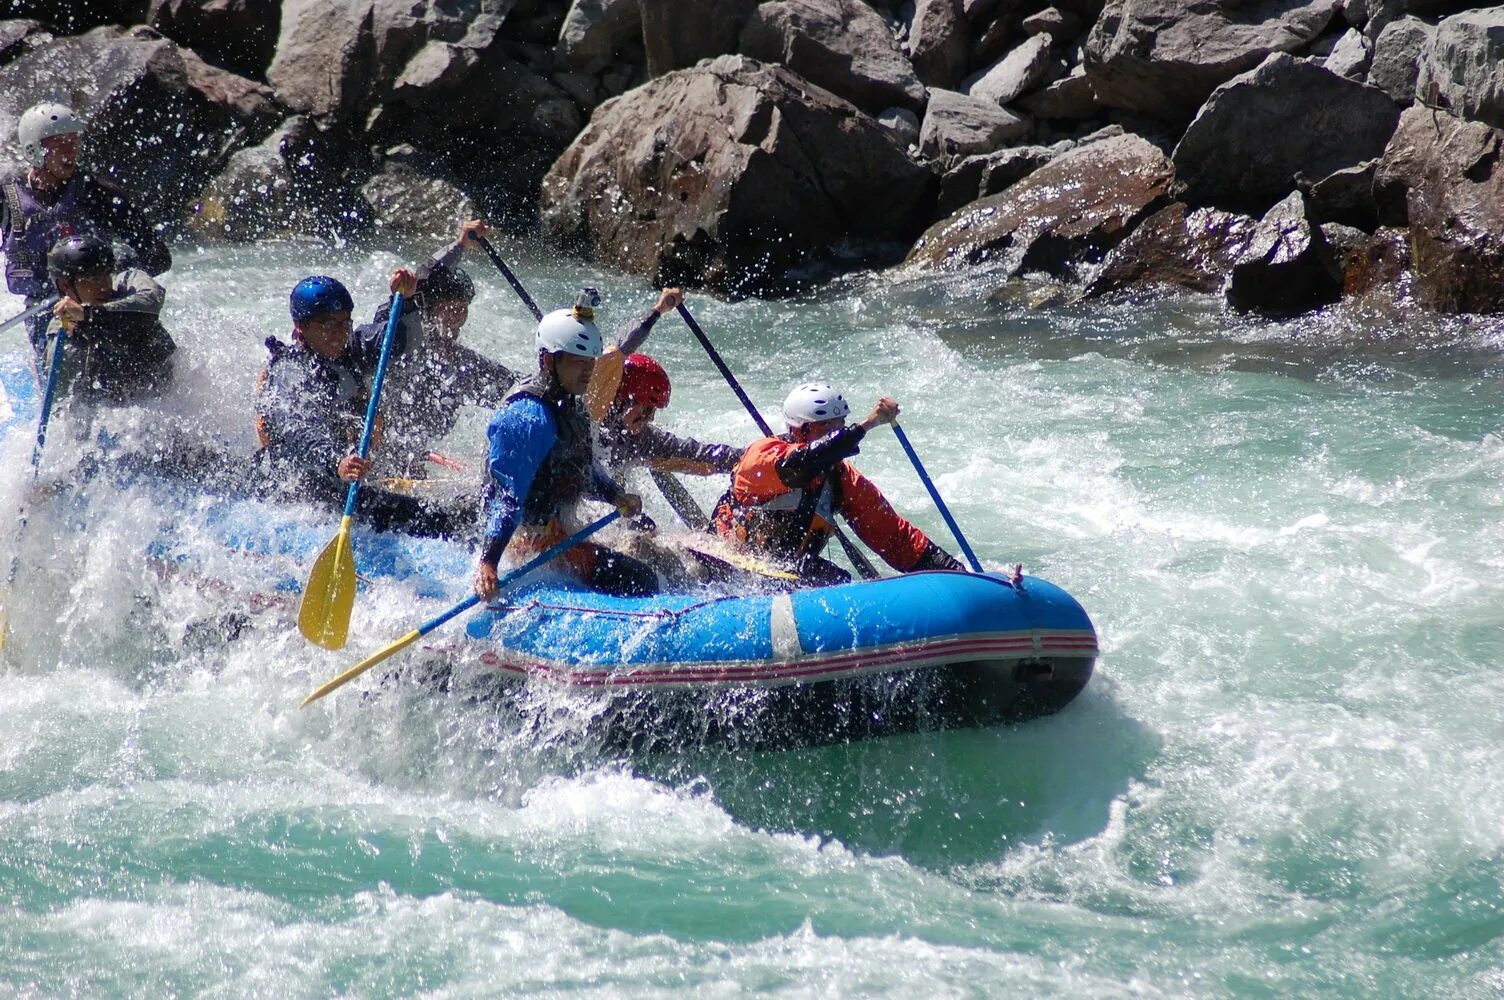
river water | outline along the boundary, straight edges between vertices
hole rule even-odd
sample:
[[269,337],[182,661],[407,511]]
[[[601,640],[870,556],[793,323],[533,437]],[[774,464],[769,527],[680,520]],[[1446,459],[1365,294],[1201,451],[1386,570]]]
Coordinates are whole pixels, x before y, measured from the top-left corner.
[[[1500,395],[1504,322],[1435,318],[1377,305],[1351,306],[1283,325],[1241,319],[1202,297],[1152,296],[1076,307],[1031,287],[997,297],[985,272],[946,278],[857,277],[791,302],[690,300],[693,311],[770,418],[790,384],[817,376],[842,383],[860,411],[885,392],[905,405],[905,427],[985,564],[1019,563],[1075,593],[1097,622],[1104,651],[1089,689],[1058,717],[1015,726],[764,755],[702,749],[625,759],[570,731],[522,732],[486,701],[369,684],[300,712],[308,689],[427,616],[394,588],[363,596],[346,652],[312,651],[284,616],[265,615],[236,642],[198,641],[187,624],[222,611],[213,596],[158,581],[140,562],[141,537],[166,519],[192,544],[193,520],[126,495],[87,522],[34,516],[17,601],[26,608],[0,677],[0,993],[42,996],[581,996],[1496,997],[1504,994],[1504,493]],[[347,277],[364,315],[379,302],[394,253],[267,246],[247,251],[179,251],[165,318],[182,347],[178,391],[153,412],[122,416],[126,432],[171,426],[249,453],[251,388],[266,335],[286,333],[285,291],[310,270]],[[647,344],[676,380],[666,425],[710,440],[749,441],[752,426],[681,323],[669,317]],[[645,285],[502,243],[544,307],[566,304],[579,283],[599,284],[615,327],[653,302]],[[530,362],[530,323],[508,288],[474,255],[481,288],[465,340],[520,368]],[[928,532],[950,541],[896,442],[875,432],[857,462]],[[18,504],[29,444],[13,434],[4,449],[6,510]],[[473,460],[488,414],[470,413],[447,449]],[[50,469],[74,446],[65,418],[49,444]]]

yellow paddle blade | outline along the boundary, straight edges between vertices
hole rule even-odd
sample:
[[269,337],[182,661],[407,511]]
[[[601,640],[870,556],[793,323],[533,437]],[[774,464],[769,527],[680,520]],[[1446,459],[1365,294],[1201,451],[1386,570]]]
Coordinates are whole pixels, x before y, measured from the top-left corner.
[[306,707],[359,676],[378,663],[390,657],[418,640],[422,634],[421,629],[415,629],[387,647],[324,684],[303,700],[300,707]]
[[338,534],[321,552],[313,565],[301,602],[298,622],[300,631],[307,640],[325,649],[340,649],[346,644],[357,584],[357,579],[350,536],[352,518],[347,516],[342,519]]

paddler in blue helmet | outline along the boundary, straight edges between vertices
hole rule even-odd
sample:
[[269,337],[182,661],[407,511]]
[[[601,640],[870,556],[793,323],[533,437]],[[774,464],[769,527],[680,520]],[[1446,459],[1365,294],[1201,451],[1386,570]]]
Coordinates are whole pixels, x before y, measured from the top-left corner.
[[[538,353],[538,373],[516,386],[489,425],[484,540],[474,583],[475,594],[488,600],[496,595],[499,563],[505,553],[518,560],[531,556],[562,540],[568,533],[564,525],[580,500],[601,500],[615,505],[626,518],[641,513],[641,498],[622,489],[594,459],[590,419],[580,398],[588,389],[595,363],[602,353],[602,336],[595,323],[593,309],[600,302],[593,290],[586,288],[573,308],[551,311],[538,322],[535,339]],[[609,548],[587,542],[575,546],[556,562],[593,589],[621,596],[647,596],[659,590],[656,574],[643,562]]]

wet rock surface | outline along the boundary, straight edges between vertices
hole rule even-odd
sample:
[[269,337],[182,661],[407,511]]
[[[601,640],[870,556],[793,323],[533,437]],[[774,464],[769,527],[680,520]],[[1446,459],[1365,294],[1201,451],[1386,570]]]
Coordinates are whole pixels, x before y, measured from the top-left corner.
[[1335,254],[1322,231],[1307,217],[1304,196],[1296,191],[1270,209],[1257,223],[1248,241],[1232,265],[1224,292],[1227,303],[1235,309],[1279,317],[1295,315],[1338,301],[1342,287],[1342,277]]
[[1191,210],[1184,202],[1176,202],[1151,215],[1111,252],[1083,291],[1084,298],[1095,298],[1118,290],[1147,286],[1168,286],[1204,292],[1220,291],[1232,267],[1251,241],[1257,221],[1248,216],[1206,208]]

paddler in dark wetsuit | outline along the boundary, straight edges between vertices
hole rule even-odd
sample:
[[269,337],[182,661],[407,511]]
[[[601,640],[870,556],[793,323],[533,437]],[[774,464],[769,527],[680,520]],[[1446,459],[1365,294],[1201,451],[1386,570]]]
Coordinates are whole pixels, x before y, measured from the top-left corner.
[[618,478],[632,468],[643,467],[656,471],[704,476],[730,473],[735,469],[744,450],[725,444],[706,444],[689,437],[680,437],[658,427],[654,422],[656,413],[670,404],[672,388],[668,374],[656,360],[644,354],[630,354],[625,359],[614,399],[599,424],[598,432],[608,470]]
[[[594,499],[612,503],[628,518],[641,512],[641,498],[623,491],[594,459],[589,418],[580,398],[588,387],[596,360],[602,353],[602,337],[593,320],[594,294],[589,292],[574,308],[547,313],[537,326],[538,373],[515,388],[489,425],[484,541],[474,584],[475,593],[488,601],[497,591],[497,566],[504,553],[523,559],[565,538],[564,521],[581,500]],[[556,561],[592,588],[621,596],[643,596],[658,592],[657,576],[643,563],[614,550],[587,542],[575,546]]]
[[[364,343],[352,336],[351,317],[354,302],[342,283],[323,275],[300,280],[290,295],[289,308],[294,327],[291,346],[274,337],[265,341],[271,357],[257,384],[257,431],[274,488],[287,497],[336,507],[343,503],[347,485],[376,471],[372,462],[358,457],[357,446],[365,415],[372,377],[379,359],[381,342]],[[444,536],[467,533],[473,523],[473,510],[449,509],[370,486],[362,488],[356,517],[377,530],[396,530],[418,535]],[[391,275],[391,289],[410,297],[418,282],[413,272],[400,267]],[[401,339],[400,320],[396,339]]]
[[782,407],[789,433],[759,440],[748,447],[732,477],[732,484],[711,515],[714,529],[730,541],[791,566],[811,584],[848,583],[851,574],[819,556],[834,530],[835,515],[845,516],[858,537],[897,571],[962,570],[961,564],[895,511],[877,487],[845,460],[859,452],[859,444],[871,428],[896,421],[900,406],[888,396],[879,400],[871,414],[858,424],[846,425],[850,409],[842,395],[828,383],[805,383],[792,390]]
[[[28,307],[54,295],[47,271],[47,253],[61,240],[74,234],[92,234],[130,248],[132,259],[120,261],[155,277],[171,267],[170,253],[158,234],[131,206],[124,194],[116,186],[81,172],[78,167],[82,123],[67,105],[43,102],[22,113],[17,130],[18,143],[29,167],[24,174],[0,180],[0,247],[4,250],[6,286],[12,294],[24,296]],[[30,341],[40,357],[44,335],[51,317],[43,311],[29,326]]]
[[[479,219],[463,223],[457,238],[417,270],[417,288],[400,321],[399,337],[404,349],[393,354],[382,398],[383,440],[373,452],[385,475],[414,481],[428,478],[428,463],[449,464],[430,450],[455,429],[462,406],[473,405],[495,411],[520,377],[518,373],[457,342],[476,293],[474,282],[458,263],[463,251],[491,233],[491,227]],[[364,351],[379,351],[391,305],[384,303],[371,321],[355,331]]]
[[58,392],[76,400],[126,405],[159,395],[172,383],[172,356],[177,346],[158,319],[166,293],[161,285],[141,269],[128,269],[115,274],[115,257],[110,245],[96,236],[85,235],[63,238],[47,255],[47,265],[58,298],[45,336],[49,342],[63,330],[68,331],[60,364]]

